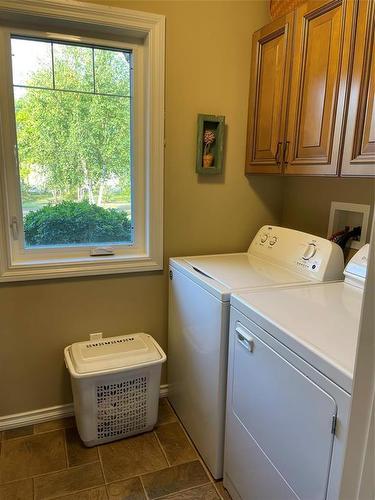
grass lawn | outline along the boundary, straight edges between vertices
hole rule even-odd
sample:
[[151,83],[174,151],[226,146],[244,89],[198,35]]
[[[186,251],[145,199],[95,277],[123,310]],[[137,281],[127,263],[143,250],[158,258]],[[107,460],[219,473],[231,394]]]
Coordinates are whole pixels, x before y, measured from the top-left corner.
[[[53,199],[50,195],[46,194],[28,194],[27,197],[23,195],[22,202],[23,214],[24,216],[31,211],[35,211],[49,204],[53,204]],[[104,201],[102,206],[105,208],[113,208],[118,210],[125,211],[131,216],[131,205],[130,200],[127,200],[125,195],[121,193],[116,193],[108,196],[106,200]]]

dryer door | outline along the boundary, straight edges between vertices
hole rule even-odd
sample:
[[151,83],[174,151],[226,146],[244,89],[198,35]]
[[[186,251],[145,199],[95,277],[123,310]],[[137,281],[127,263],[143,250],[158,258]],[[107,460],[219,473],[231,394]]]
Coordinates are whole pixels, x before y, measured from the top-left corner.
[[243,499],[294,499],[323,500],[326,496],[333,442],[332,423],[337,411],[335,400],[250,331],[237,322],[235,331],[231,335],[231,354],[229,384],[228,432],[226,442],[226,466],[232,481]]

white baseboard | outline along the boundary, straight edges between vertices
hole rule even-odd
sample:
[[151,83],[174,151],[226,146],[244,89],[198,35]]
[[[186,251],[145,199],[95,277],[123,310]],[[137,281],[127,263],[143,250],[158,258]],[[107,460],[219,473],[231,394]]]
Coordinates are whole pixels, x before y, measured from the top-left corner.
[[168,396],[168,384],[165,384],[160,386],[160,398],[163,398]]
[[[74,414],[74,407],[72,402],[68,404],[45,408],[22,413],[4,416],[0,417],[0,431],[26,426],[66,417],[73,416]],[[168,393],[168,384],[160,386],[160,398],[167,397]]]
[[74,413],[73,403],[62,405],[52,407],[35,410],[27,412],[0,417],[0,431],[10,429],[26,426],[66,417],[72,416]]

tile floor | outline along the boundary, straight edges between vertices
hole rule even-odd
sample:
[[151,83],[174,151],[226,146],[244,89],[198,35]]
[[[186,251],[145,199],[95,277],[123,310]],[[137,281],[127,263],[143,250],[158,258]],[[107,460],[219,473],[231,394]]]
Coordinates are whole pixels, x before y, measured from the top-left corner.
[[177,500],[199,500],[230,499],[220,482],[215,482],[209,474],[196,451],[189,440],[167,400],[161,399],[159,409],[159,422],[153,432],[92,448],[85,448],[79,438],[73,418],[67,418],[7,431],[0,432],[0,500],[32,500],[51,499],[90,500],[140,500],[166,498]]

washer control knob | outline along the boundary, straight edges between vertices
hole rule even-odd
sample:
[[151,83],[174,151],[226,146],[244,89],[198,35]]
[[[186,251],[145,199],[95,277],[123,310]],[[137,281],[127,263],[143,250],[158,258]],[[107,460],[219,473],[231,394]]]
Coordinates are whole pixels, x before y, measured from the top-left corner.
[[273,236],[269,241],[269,245],[272,246],[274,246],[275,245],[277,241],[277,237],[275,236]]
[[315,244],[313,243],[309,243],[311,244],[308,244],[304,253],[302,257],[306,261],[312,258],[315,254],[317,249]]
[[267,240],[269,236],[267,233],[264,233],[261,237],[260,239],[261,243],[265,243]]

